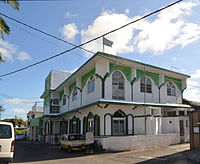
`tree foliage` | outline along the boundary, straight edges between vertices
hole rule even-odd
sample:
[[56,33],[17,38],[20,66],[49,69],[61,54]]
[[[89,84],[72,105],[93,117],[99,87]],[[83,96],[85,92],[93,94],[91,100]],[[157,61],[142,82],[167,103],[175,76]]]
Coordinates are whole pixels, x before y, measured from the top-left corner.
[[[4,41],[4,34],[9,35],[10,33],[10,28],[7,24],[5,20],[1,17],[0,18],[0,29],[1,37]],[[17,10],[19,10],[19,5],[18,0],[0,0],[8,4],[12,7]],[[1,56],[1,52],[0,54],[0,62],[4,62],[4,61]]]
[[26,121],[25,121],[21,119],[17,119],[11,118],[13,119],[5,119],[1,121],[5,122],[9,122],[13,123],[14,128],[16,126],[21,127],[23,124],[26,128],[27,124]]

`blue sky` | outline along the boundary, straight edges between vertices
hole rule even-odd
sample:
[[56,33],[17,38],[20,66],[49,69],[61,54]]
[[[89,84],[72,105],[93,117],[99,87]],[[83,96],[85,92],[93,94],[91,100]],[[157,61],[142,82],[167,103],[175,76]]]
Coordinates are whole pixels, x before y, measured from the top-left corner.
[[[191,79],[188,80],[188,88],[184,93],[184,97],[196,101],[200,101],[200,91],[198,85],[200,88],[200,68],[199,63],[200,57],[199,53],[200,37],[200,2],[196,0],[186,0],[181,3],[163,12],[157,14],[139,22],[107,36],[107,38],[114,42],[113,48],[105,47],[105,52],[169,69],[191,75]],[[66,40],[75,44],[79,44],[106,32],[136,19],[146,14],[173,2],[172,0],[163,0],[165,1],[155,0],[150,1],[142,0],[128,0],[124,1],[106,0],[97,1],[89,0],[68,0],[64,1],[25,2],[27,1],[20,2],[20,10],[16,11],[6,4],[0,1],[0,8],[2,13],[38,28],[46,32]],[[73,72],[91,57],[91,55],[81,50],[75,50],[52,60],[12,75],[5,77],[0,80],[0,104],[2,104],[5,110],[2,114],[2,118],[10,118],[16,115],[25,119],[28,112],[33,104],[28,102],[38,101],[44,89],[44,81],[49,72],[53,69]],[[5,18],[12,31],[11,35],[5,37],[5,41],[0,40],[0,50],[6,63],[0,63],[0,75],[28,65],[71,48],[71,46],[32,30],[17,23]],[[100,39],[83,47],[95,52],[102,51],[102,40]]]

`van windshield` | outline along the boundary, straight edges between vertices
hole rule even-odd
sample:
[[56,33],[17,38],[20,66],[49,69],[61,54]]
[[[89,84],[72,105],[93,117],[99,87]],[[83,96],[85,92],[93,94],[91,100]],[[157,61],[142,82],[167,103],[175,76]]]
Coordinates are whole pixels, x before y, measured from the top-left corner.
[[1,123],[0,128],[0,139],[5,139],[13,137],[12,136],[11,126],[9,125],[2,125]]

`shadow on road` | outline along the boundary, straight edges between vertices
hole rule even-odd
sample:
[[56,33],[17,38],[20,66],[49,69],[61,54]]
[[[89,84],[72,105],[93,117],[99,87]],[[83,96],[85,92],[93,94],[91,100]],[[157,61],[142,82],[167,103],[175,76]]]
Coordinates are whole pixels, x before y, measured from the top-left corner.
[[67,158],[73,158],[90,155],[92,154],[88,154],[84,151],[79,151],[71,153],[69,153],[65,150],[60,150],[58,145],[54,145],[41,143],[28,141],[16,141],[15,144],[15,148],[14,163],[28,162],[32,162],[49,160],[53,160]]
[[173,164],[199,164],[199,162],[198,162],[200,158],[200,149],[199,151],[197,150],[185,150],[187,151],[178,152],[180,153],[176,153],[169,155],[163,156],[156,158],[152,158],[154,159],[147,160],[143,162],[139,162],[138,164],[170,164],[168,163]]

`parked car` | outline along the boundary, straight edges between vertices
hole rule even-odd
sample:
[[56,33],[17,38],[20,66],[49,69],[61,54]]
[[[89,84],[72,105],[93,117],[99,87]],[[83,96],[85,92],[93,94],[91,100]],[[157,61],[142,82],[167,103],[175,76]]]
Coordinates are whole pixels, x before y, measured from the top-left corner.
[[2,162],[6,163],[11,162],[13,161],[14,149],[14,140],[15,138],[13,125],[12,123],[4,122],[0,122],[0,162]]
[[66,149],[68,150],[68,152],[74,151],[76,150],[80,150],[89,149],[91,145],[90,144],[86,144],[86,140],[84,136],[83,135],[75,134],[70,134],[68,135],[63,135],[60,140],[60,148],[61,150]]
[[16,133],[16,140],[24,140],[25,138],[25,134],[23,133]]

